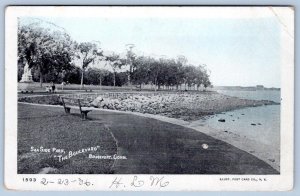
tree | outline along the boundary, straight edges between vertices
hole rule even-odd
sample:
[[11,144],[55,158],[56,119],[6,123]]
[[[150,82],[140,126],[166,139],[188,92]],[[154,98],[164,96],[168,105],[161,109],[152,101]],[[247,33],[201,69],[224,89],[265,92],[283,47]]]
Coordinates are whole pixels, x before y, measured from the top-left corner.
[[150,72],[149,73],[149,78],[152,84],[154,84],[155,90],[156,91],[157,89],[159,77],[161,73],[162,67],[159,61],[151,57],[149,57],[148,60]]
[[81,76],[80,89],[84,88],[83,87],[83,85],[84,73],[85,71],[91,63],[95,63],[101,59],[102,56],[103,58],[103,52],[97,43],[85,42],[78,44],[74,44],[74,49],[73,58],[72,62],[81,69]]
[[109,71],[102,69],[97,69],[96,71],[98,76],[100,88],[102,87],[102,81],[105,79],[103,78],[109,74]]
[[20,81],[22,77],[24,71],[23,62],[23,61],[19,59],[18,62],[18,81]]
[[172,87],[176,85],[176,89],[178,89],[178,84],[180,80],[179,81],[180,75],[181,74],[180,71],[179,67],[176,64],[175,60],[173,59],[169,59],[168,62],[167,77],[168,75],[167,79],[166,84],[168,88]]
[[211,83],[208,77],[205,77],[203,83],[205,89],[210,86],[211,86]]
[[209,73],[206,72],[209,72],[205,69],[203,73],[203,85],[205,89],[210,86],[212,85],[210,80],[209,79]]
[[105,58],[107,62],[108,62],[111,67],[113,71],[114,76],[113,77],[113,86],[116,86],[116,75],[117,69],[120,69],[124,64],[125,66],[125,61],[119,58],[121,57],[117,54],[113,53],[111,55],[107,55]]
[[196,67],[195,72],[196,73],[195,84],[198,91],[199,89],[199,87],[203,84],[204,80],[204,71],[205,71],[203,67],[200,65]]
[[128,77],[126,72],[121,72],[117,73],[116,85],[118,86],[122,86],[128,83]]
[[211,83],[209,79],[210,75],[210,71],[205,67],[208,67],[204,64],[205,65],[199,65],[195,67],[195,84],[197,88],[198,91],[200,89],[198,88],[202,85],[203,85],[205,89],[206,88],[209,86],[211,86]]
[[158,63],[159,68],[157,73],[158,73],[157,76],[157,82],[158,88],[159,90],[161,86],[165,86],[168,85],[169,75],[169,66],[170,64],[168,59],[163,58],[159,58]]
[[149,82],[150,78],[149,79],[150,71],[150,65],[149,60],[148,58],[144,56],[140,56],[139,58],[138,56],[134,62],[134,65],[135,69],[132,74],[132,81],[134,84],[138,84],[140,85],[140,89],[142,88],[142,84],[146,84]]
[[75,84],[80,84],[80,80],[81,70],[80,68],[73,65],[73,67],[70,71],[66,72],[65,77],[65,82]]
[[23,64],[28,63],[29,67],[38,70],[39,73],[40,87],[42,87],[43,80],[43,76],[54,71],[56,72],[60,72],[63,70],[71,70],[71,63],[70,65],[71,58],[71,49],[72,41],[70,37],[64,30],[64,29],[53,24],[39,19],[35,19],[24,21],[18,19],[18,58]]
[[[131,86],[131,80],[132,74],[134,70],[134,61],[136,58],[136,54],[131,50],[134,48],[134,44],[127,44],[128,49],[127,50],[126,59],[126,63],[129,67],[128,74],[128,85]],[[131,89],[132,91],[132,86]]]
[[185,76],[184,72],[184,68],[183,66],[187,63],[187,59],[183,56],[178,56],[176,60],[175,61],[175,67],[176,67],[174,72],[175,72],[174,76],[175,78],[175,82],[176,88],[178,91],[178,87],[179,85],[181,89],[181,86],[184,81],[184,76]]

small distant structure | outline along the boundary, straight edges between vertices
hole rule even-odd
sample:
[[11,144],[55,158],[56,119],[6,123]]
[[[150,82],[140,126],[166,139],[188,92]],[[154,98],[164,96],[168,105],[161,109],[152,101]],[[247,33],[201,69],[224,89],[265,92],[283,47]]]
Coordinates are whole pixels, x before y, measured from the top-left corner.
[[28,63],[26,63],[24,68],[24,72],[20,81],[22,83],[29,83],[33,82],[33,80],[31,70],[29,67]]
[[262,85],[256,85],[256,88],[259,90],[263,90],[264,88],[264,86]]

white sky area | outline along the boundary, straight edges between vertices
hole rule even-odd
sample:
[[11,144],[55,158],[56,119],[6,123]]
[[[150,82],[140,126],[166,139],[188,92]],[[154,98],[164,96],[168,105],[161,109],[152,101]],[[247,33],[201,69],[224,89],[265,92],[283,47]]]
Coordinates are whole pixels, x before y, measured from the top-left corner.
[[72,38],[78,42],[83,42],[96,40],[101,42],[101,48],[105,51],[114,51],[117,53],[124,53],[126,44],[135,44],[134,51],[140,55],[146,55],[157,56],[164,55],[170,58],[174,58],[178,55],[183,55],[187,57],[189,63],[196,65],[202,64],[206,64],[211,73],[211,80],[214,86],[248,86],[263,85],[267,87],[280,87],[281,48],[280,43],[281,23],[276,17],[252,18],[205,18],[201,19],[193,18],[157,18],[153,17],[145,18],[135,18],[83,17],[41,17],[41,19],[52,22],[59,26],[63,27]]

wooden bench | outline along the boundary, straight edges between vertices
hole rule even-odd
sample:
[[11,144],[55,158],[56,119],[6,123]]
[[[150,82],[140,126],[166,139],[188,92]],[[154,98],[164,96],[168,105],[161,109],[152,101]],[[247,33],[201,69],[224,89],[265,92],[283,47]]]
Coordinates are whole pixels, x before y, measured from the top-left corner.
[[90,106],[85,106],[86,102],[85,104],[84,99],[77,98],[61,97],[61,99],[64,109],[67,114],[70,114],[71,107],[69,106],[78,106],[80,111],[81,117],[84,120],[88,119],[87,118],[87,114],[93,110],[88,107]]

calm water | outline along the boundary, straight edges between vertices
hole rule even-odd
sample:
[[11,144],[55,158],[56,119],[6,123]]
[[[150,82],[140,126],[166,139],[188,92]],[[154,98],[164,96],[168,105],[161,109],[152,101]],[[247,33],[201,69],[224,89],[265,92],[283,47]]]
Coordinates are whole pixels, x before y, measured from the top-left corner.
[[280,91],[274,90],[267,90],[249,91],[231,90],[218,90],[218,92],[226,95],[233,96],[241,98],[251,99],[256,100],[269,100],[277,102],[280,102]]
[[[280,147],[280,105],[270,105],[268,106],[252,107],[226,112],[221,114],[215,115],[205,121],[205,124],[216,129],[232,132],[241,136],[246,136],[247,138],[255,140],[267,145],[271,146],[275,149],[279,151]],[[280,102],[280,91],[263,91],[265,90],[257,91],[225,91],[223,90],[218,92],[226,95],[249,99],[260,100],[271,100],[276,102]],[[219,122],[218,120],[222,118],[225,119],[225,122]]]

